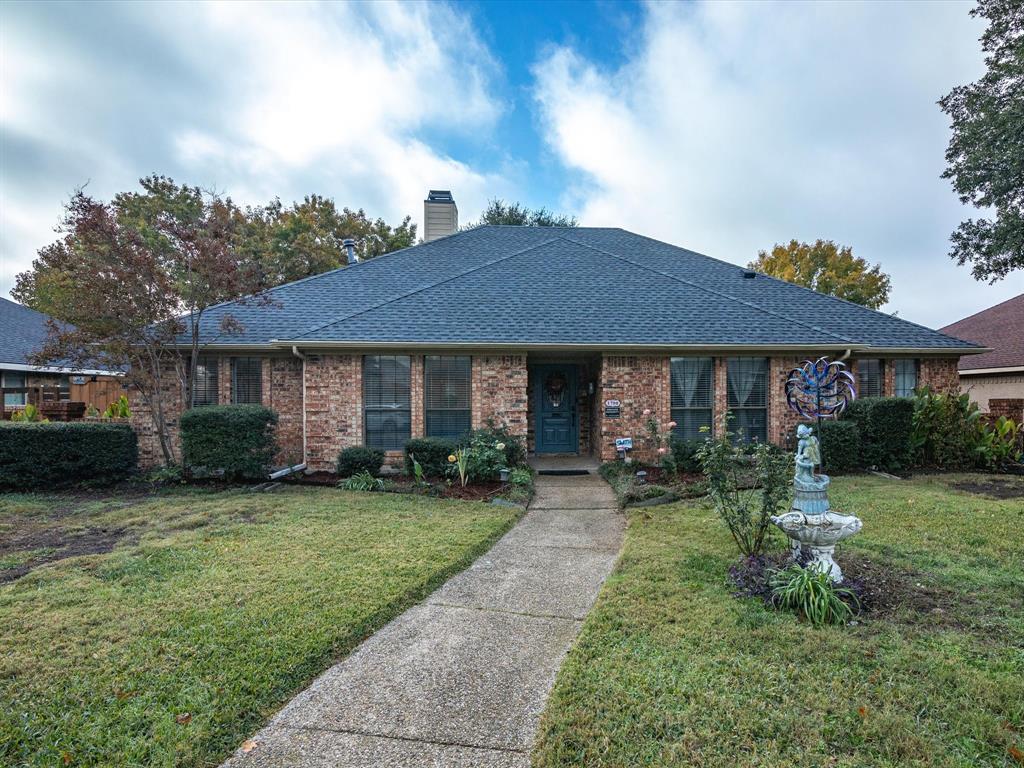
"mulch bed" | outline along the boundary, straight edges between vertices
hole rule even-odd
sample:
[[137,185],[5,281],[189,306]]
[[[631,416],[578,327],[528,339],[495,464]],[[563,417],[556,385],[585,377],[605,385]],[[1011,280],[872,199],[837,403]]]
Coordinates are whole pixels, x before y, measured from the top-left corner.
[[964,481],[950,484],[953,489],[991,497],[1003,500],[1007,499],[1024,498],[1024,482],[1017,479],[992,477],[981,480]]
[[51,549],[55,551],[33,558],[12,568],[0,570],[0,583],[15,581],[41,565],[76,556],[109,553],[125,535],[125,529],[88,528],[83,531],[71,534],[62,529],[46,529],[39,531],[15,532],[5,538],[0,547],[0,556],[14,552],[39,549]]
[[[443,480],[429,479],[430,488],[424,491],[416,489],[414,478],[403,475],[394,475],[385,477],[394,484],[393,492],[406,493],[419,493],[433,497],[476,501],[489,500],[509,487],[498,481],[468,485],[463,488],[457,481],[449,485]],[[342,480],[335,474],[327,472],[317,472],[294,477],[282,478],[282,482],[304,485],[335,486]]]

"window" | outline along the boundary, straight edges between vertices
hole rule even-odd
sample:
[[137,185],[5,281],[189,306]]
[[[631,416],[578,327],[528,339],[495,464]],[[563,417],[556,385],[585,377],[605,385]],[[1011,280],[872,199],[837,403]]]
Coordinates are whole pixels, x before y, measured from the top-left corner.
[[218,358],[198,357],[193,395],[193,406],[215,405],[219,402],[218,391]]
[[918,376],[918,360],[914,359],[897,359],[895,362],[895,396],[900,397],[912,397],[917,386]]
[[63,375],[59,377],[58,388],[58,397],[60,401],[65,402],[70,401],[70,388],[71,384],[69,375]]
[[470,382],[471,368],[471,358],[467,356],[450,357],[438,356],[425,356],[424,363],[425,432],[428,437],[457,438],[469,431],[471,424]]
[[672,434],[682,439],[690,440],[711,437],[709,432],[701,432],[702,427],[712,428],[714,380],[712,357],[671,358],[671,419],[677,423]]
[[735,434],[734,439],[741,442],[767,442],[767,395],[768,359],[760,357],[740,357],[727,359],[727,374],[728,408],[731,414],[729,429]]
[[262,384],[262,359],[255,357],[241,357],[232,359],[232,384],[231,391],[233,404],[261,404],[262,400],[261,394]]
[[[2,388],[26,388],[26,374],[18,372],[3,372],[0,376],[0,383],[2,383]],[[22,407],[26,405],[27,401],[27,392],[15,393],[10,393],[4,392],[4,407]]]
[[856,362],[858,386],[857,396],[861,398],[866,397],[879,397],[883,395],[883,368],[882,361],[878,359],[861,359]]
[[363,374],[363,389],[365,446],[386,450],[401,450],[411,433],[410,384],[410,358],[406,356],[374,356],[368,355],[364,357]]

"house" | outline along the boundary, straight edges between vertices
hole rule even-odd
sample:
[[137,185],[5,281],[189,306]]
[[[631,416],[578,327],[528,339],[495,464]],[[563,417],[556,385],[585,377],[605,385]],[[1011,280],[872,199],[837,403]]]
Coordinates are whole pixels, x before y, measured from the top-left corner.
[[[430,242],[274,288],[268,302],[231,302],[204,312],[197,403],[262,403],[278,411],[282,463],[304,461],[312,471],[332,470],[339,449],[359,445],[379,447],[397,458],[406,438],[424,435],[454,436],[494,419],[525,439],[532,454],[585,454],[604,461],[616,457],[616,438],[634,438],[634,455],[645,455],[645,410],[664,423],[674,420],[681,437],[699,437],[706,426],[721,434],[727,410],[747,438],[782,442],[796,424],[782,397],[784,379],[793,365],[822,355],[846,359],[858,376],[861,395],[907,395],[920,383],[942,390],[958,388],[957,360],[980,350],[979,345],[622,229],[485,226],[441,235],[436,228],[446,219],[428,206],[455,205],[453,198],[435,194],[425,202],[432,226]],[[156,462],[160,455],[143,403],[133,407],[143,461]],[[218,330],[226,314],[245,329],[228,337]]]
[[989,347],[991,351],[961,358],[958,368],[961,387],[981,409],[995,417],[1004,415],[1020,423],[1024,420],[1024,293],[943,328],[942,332]]
[[101,411],[123,394],[122,373],[101,369],[83,370],[59,365],[41,366],[32,364],[30,356],[40,350],[46,340],[48,316],[4,298],[0,298],[0,387],[3,391],[3,415],[6,419],[30,403],[44,410],[52,418],[80,417],[88,405],[92,405]]

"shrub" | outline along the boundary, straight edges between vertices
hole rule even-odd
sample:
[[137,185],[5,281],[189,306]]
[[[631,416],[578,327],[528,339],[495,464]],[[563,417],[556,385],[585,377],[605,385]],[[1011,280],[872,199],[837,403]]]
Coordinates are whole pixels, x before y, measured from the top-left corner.
[[994,422],[982,424],[975,449],[975,459],[978,465],[985,469],[998,470],[1010,464],[1021,460],[1022,452],[1018,446],[1020,429],[1014,421],[1004,416],[1000,416]]
[[855,608],[859,608],[859,602],[852,590],[834,585],[828,574],[811,568],[804,568],[794,565],[776,573],[771,580],[773,601],[782,608],[793,611],[817,628],[827,624],[845,624],[854,614]]
[[524,486],[532,486],[534,481],[533,472],[531,469],[524,467],[519,467],[512,470],[509,477],[510,484]]
[[378,474],[386,456],[382,450],[365,447],[350,447],[342,450],[339,454],[337,461],[337,474],[341,477],[351,477],[365,472],[373,476]]
[[856,424],[859,431],[861,450],[860,462],[862,467],[874,467],[882,471],[895,472],[907,469],[912,463],[913,429],[915,402],[911,398],[879,397],[852,401],[846,410],[844,418]]
[[437,478],[446,476],[449,464],[448,456],[453,455],[457,447],[456,441],[443,438],[430,437],[409,439],[404,445],[405,459],[405,470],[408,475],[413,475],[413,463],[411,458],[414,454],[416,460],[421,465],[424,476]]
[[708,493],[717,511],[729,529],[741,553],[747,557],[761,554],[772,517],[788,494],[792,468],[792,457],[771,445],[757,443],[749,456],[743,448],[732,443],[730,433],[719,439],[709,440],[697,451],[708,485]]
[[23,410],[15,411],[11,417],[11,421],[16,422],[48,422],[49,420],[45,418],[36,406],[32,404],[26,404]]
[[971,402],[968,394],[934,393],[925,386],[915,392],[912,437],[911,444],[915,459],[921,465],[946,469],[962,469],[974,466],[976,459],[975,450],[978,444],[983,426],[980,421],[981,414],[976,403]]
[[525,465],[527,454],[523,440],[509,431],[504,425],[496,425],[491,419],[485,427],[471,431],[458,443],[463,446],[470,447],[475,443],[489,444],[493,445],[499,443],[503,445],[504,458],[502,464],[495,469],[506,468],[511,469],[515,467]]
[[672,453],[675,470],[682,473],[695,473],[701,471],[701,465],[697,454],[707,439],[694,439],[686,440],[678,438],[673,438],[670,443],[670,448]]
[[80,483],[94,485],[113,483],[123,478],[137,466],[137,443],[135,433],[127,424],[67,423],[0,423],[0,488],[20,489],[61,486]]
[[362,471],[337,484],[346,490],[370,492],[381,492],[391,490],[393,485],[390,481],[383,478],[374,477],[374,475],[367,471]]
[[122,394],[118,399],[109,405],[103,414],[103,418],[131,418],[131,412],[127,396]]
[[861,461],[862,450],[860,432],[859,428],[855,422],[846,420],[830,420],[821,422],[819,435],[824,470],[831,473],[836,472],[840,473],[852,471],[863,468]]
[[194,408],[183,413],[180,420],[183,465],[188,472],[222,473],[226,479],[264,479],[269,472],[276,449],[274,429],[277,423],[277,414],[271,409],[257,405],[225,405]]

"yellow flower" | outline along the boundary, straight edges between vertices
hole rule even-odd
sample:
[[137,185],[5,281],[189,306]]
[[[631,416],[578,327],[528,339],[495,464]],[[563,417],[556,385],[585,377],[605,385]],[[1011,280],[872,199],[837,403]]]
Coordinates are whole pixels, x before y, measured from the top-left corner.
[[452,454],[448,456],[448,461],[453,464],[457,460],[455,455],[453,454]]

